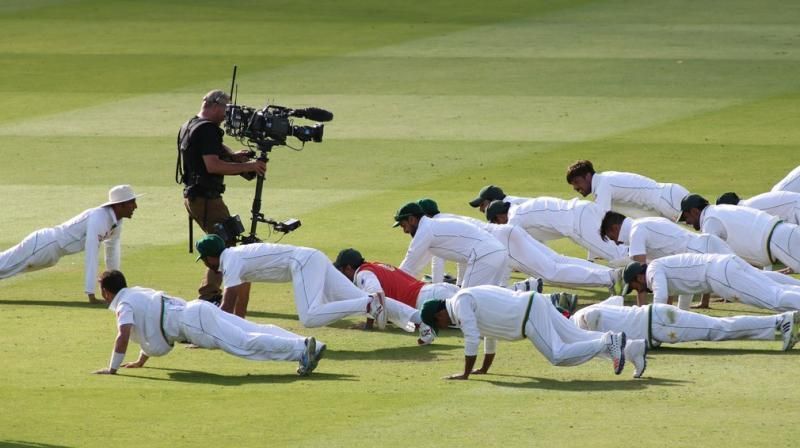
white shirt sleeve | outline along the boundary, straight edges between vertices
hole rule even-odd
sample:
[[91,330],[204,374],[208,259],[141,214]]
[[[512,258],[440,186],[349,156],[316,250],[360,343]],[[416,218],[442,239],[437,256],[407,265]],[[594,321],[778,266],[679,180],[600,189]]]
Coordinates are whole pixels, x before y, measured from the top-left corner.
[[225,287],[235,287],[245,282],[241,278],[242,263],[241,258],[229,256],[225,257],[225,251],[221,255],[221,266],[223,277],[223,283]]
[[653,293],[653,303],[667,303],[669,295],[668,281],[664,273],[660,271],[652,273],[652,275],[648,275],[649,279],[650,287]]
[[637,226],[631,228],[630,236],[629,251],[629,256],[632,258],[638,255],[646,255],[647,253],[646,240],[647,230]]
[[704,220],[701,228],[701,232],[715,235],[723,240],[727,240],[727,234],[726,230],[724,226],[720,220],[716,218],[708,218]]
[[118,222],[117,227],[113,229],[110,238],[104,241],[104,249],[106,269],[120,270],[121,240],[121,233],[122,229]]
[[134,324],[134,314],[132,306],[128,303],[124,302],[118,304],[115,312],[117,319],[118,327],[128,324]]
[[456,312],[458,317],[460,328],[464,336],[465,342],[465,356],[477,356],[478,348],[480,344],[480,332],[477,324],[477,320],[474,311],[474,299],[467,295],[460,298],[457,304],[457,308]]
[[375,293],[379,292],[384,293],[383,289],[377,277],[373,272],[367,271],[360,271],[356,273],[355,280],[355,285],[360,289],[368,293]]
[[432,256],[429,250],[433,236],[429,230],[428,226],[420,225],[408,248],[407,253],[399,268],[413,276],[418,277],[425,264],[427,264]]
[[445,261],[443,258],[436,256],[432,256],[431,265],[431,283],[440,283],[444,281]]
[[85,252],[85,293],[90,294],[95,294],[95,285],[97,281],[97,273],[99,249],[100,243],[111,229],[106,214],[108,212],[100,207],[90,214],[87,224],[84,250]]
[[612,201],[612,196],[610,188],[608,185],[608,183],[598,179],[599,180],[593,187],[593,193],[595,196],[595,203],[601,210],[603,214],[611,209]]

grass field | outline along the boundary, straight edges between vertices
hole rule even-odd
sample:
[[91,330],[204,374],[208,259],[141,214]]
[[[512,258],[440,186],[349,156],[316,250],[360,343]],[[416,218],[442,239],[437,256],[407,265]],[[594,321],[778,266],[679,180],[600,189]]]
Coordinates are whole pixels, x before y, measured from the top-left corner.
[[[564,178],[565,167],[578,158],[592,159],[599,170],[633,171],[713,197],[731,189],[745,197],[765,191],[800,162],[800,3],[774,0],[666,1],[601,0],[368,2],[360,1],[3,0],[0,4],[0,156],[0,250],[13,246],[32,230],[56,224],[104,201],[109,186],[126,182],[145,195],[123,235],[123,269],[130,282],[192,299],[203,271],[186,249],[186,217],[174,179],[175,135],[181,123],[196,112],[205,91],[229,87],[231,66],[240,65],[239,101],[249,105],[321,106],[335,112],[322,144],[308,145],[302,153],[280,148],[273,151],[264,196],[266,214],[277,218],[300,217],[304,226],[281,242],[319,248],[332,257],[343,247],[356,246],[369,258],[399,264],[410,240],[391,226],[393,213],[402,203],[425,196],[435,198],[443,211],[478,216],[466,203],[484,185],[495,182],[512,195],[574,197]],[[330,351],[311,378],[297,378],[292,363],[251,363],[217,352],[177,348],[145,369],[97,377],[89,372],[107,365],[115,334],[113,314],[83,302],[81,256],[70,256],[51,269],[0,281],[0,447],[166,446],[696,446],[790,446],[799,433],[800,393],[795,385],[799,351],[780,353],[780,343],[740,342],[683,344],[653,352],[643,380],[614,376],[607,362],[594,361],[575,368],[554,368],[527,342],[501,344],[491,375],[450,383],[440,378],[463,368],[463,341],[458,332],[448,332],[431,347],[415,347],[415,338],[398,330],[368,333],[349,329],[355,318],[320,329],[303,329],[296,320],[290,284],[255,284],[249,316],[328,342]],[[237,177],[229,179],[226,200],[233,212],[247,216],[253,185]],[[711,315],[766,312],[730,304],[714,306]],[[584,255],[578,247],[560,240],[553,247],[572,256]],[[605,297],[600,289],[578,291],[587,303]]]

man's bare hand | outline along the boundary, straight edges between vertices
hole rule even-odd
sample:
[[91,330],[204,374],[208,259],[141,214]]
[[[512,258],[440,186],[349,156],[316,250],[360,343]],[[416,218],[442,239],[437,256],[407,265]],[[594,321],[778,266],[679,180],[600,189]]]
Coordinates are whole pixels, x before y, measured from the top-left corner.
[[486,374],[488,373],[488,369],[479,368],[481,369],[476,369],[472,370],[471,374],[478,374],[478,375],[482,374]]
[[134,361],[136,362],[130,362],[122,364],[122,366],[120,367],[127,368],[140,368],[144,366],[144,362]]
[[109,368],[105,368],[103,369],[97,370],[91,373],[96,374],[110,374],[112,375],[117,373]]
[[104,300],[100,300],[96,298],[95,294],[91,293],[89,293],[88,295],[87,293],[89,303],[92,304],[104,304],[105,302]]

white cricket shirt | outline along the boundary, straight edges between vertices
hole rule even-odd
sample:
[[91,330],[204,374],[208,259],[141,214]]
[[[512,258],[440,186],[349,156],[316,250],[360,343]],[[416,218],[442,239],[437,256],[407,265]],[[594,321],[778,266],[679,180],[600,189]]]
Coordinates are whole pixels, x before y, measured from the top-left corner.
[[798,166],[789,173],[785,178],[780,181],[773,187],[771,191],[788,191],[793,192],[800,193],[800,166]]
[[772,264],[767,251],[768,239],[772,230],[779,221],[779,218],[753,208],[728,205],[708,205],[700,215],[701,232],[717,236],[726,242],[736,254],[748,262],[757,266],[768,266]]
[[767,213],[771,215],[779,217],[782,221],[798,225],[800,222],[800,193],[785,191],[774,191],[757,195],[745,200],[741,200],[738,205],[753,208]]

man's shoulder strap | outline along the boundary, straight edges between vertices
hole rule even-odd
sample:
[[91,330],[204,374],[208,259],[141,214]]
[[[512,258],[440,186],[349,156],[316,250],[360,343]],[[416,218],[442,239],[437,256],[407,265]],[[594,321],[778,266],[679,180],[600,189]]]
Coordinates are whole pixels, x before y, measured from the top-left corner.
[[210,120],[196,116],[186,122],[180,129],[177,138],[177,145],[179,150],[184,150],[184,151],[188,148],[189,138],[188,138],[195,130],[201,126],[210,123],[214,123],[210,121]]

